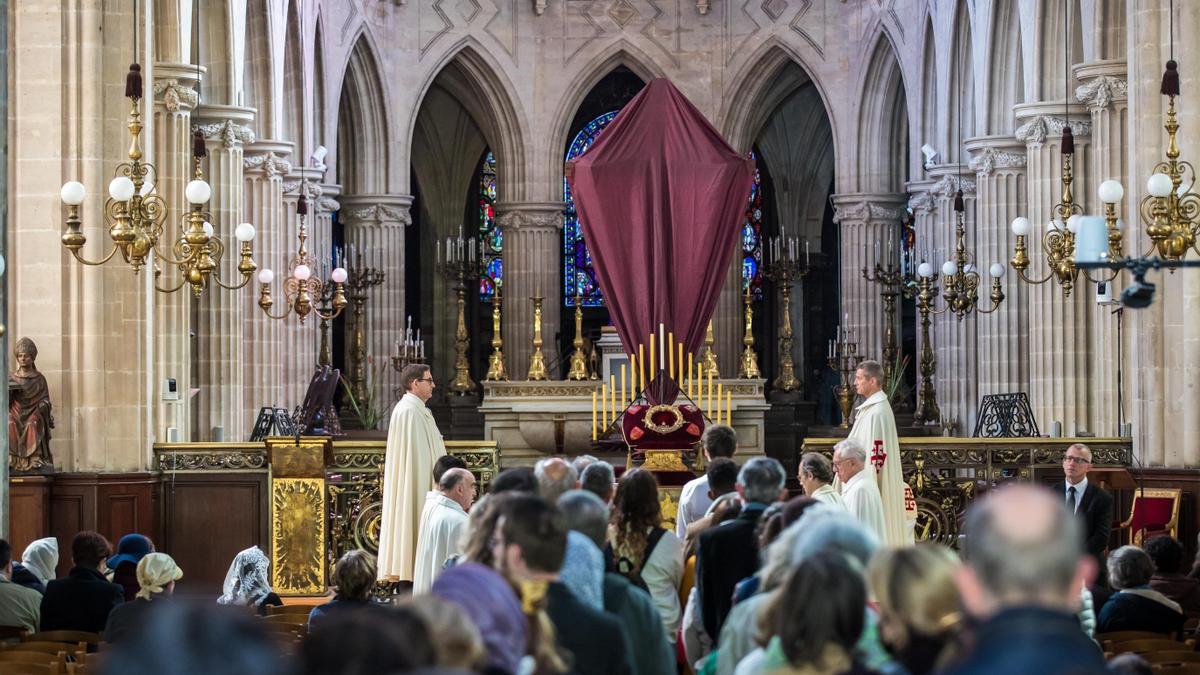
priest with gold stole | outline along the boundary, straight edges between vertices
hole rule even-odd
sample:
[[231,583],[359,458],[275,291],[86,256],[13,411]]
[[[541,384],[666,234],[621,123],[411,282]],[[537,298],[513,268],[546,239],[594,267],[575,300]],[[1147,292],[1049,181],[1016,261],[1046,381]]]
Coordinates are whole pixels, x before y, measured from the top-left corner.
[[882,391],[883,369],[877,361],[868,360],[860,363],[855,373],[855,386],[858,394],[866,398],[857,408],[855,421],[848,437],[856,439],[866,451],[868,462],[874,469],[883,504],[885,545],[893,547],[908,546],[914,544],[915,506],[911,491],[904,481],[895,419],[887,395]]
[[420,515],[427,493],[433,489],[433,467],[438,458],[446,454],[444,442],[426,402],[431,398],[435,385],[429,366],[422,364],[410,364],[401,372],[401,386],[406,392],[391,413],[383,475],[382,510],[379,544],[378,573],[380,579],[392,581],[413,581]]

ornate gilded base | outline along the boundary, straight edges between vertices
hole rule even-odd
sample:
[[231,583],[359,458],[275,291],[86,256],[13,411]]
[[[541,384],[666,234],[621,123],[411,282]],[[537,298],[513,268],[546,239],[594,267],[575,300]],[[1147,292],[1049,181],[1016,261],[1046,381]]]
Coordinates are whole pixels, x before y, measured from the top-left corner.
[[[683,462],[683,454],[689,450],[671,449],[643,451],[644,459],[639,468],[651,471],[670,472],[688,471],[692,470]],[[627,463],[627,468],[632,468],[632,453]]]

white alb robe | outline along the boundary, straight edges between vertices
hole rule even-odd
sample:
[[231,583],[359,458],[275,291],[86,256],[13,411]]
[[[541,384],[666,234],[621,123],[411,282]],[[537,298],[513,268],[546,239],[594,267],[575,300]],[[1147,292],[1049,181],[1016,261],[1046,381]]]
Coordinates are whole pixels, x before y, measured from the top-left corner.
[[876,478],[870,466],[866,466],[860,471],[843,484],[841,494],[845,507],[860,523],[875,533],[886,546],[884,510],[879,489],[876,483]]
[[842,496],[833,485],[827,484],[815,489],[811,497],[821,502],[843,509],[847,509]]
[[392,577],[407,581],[413,580],[419,522],[426,495],[433,487],[433,467],[437,459],[446,454],[445,446],[432,414],[420,397],[406,392],[393,410],[390,421],[383,477],[382,508],[379,544],[378,571],[380,580]]
[[882,500],[885,528],[880,540],[884,545],[892,547],[909,546],[914,543],[915,505],[911,491],[903,479],[898,438],[894,417],[885,392],[878,391],[867,398],[858,406],[854,426],[848,435],[861,443],[867,455],[867,469],[877,475],[877,487]]
[[432,492],[432,498],[427,501],[420,523],[414,572],[414,594],[429,592],[446,559],[462,552],[461,538],[468,521],[468,515],[459,503],[438,492]]

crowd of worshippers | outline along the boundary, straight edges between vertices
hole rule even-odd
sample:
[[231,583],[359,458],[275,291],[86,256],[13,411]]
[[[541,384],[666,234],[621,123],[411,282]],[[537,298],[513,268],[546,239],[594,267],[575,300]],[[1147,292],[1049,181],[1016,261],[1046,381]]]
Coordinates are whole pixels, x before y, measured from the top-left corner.
[[[101,673],[293,673],[314,674],[403,673],[719,675],[875,673],[1032,673],[1151,672],[1143,658],[1127,654],[1108,661],[1097,637],[1117,631],[1146,631],[1180,638],[1186,620],[1200,615],[1200,558],[1185,575],[1181,542],[1164,535],[1108,553],[1104,580],[1086,541],[1088,525],[1070,491],[1015,484],[994,489],[971,504],[962,527],[962,555],[936,542],[889,550],[834,486],[864,469],[860,446],[839,444],[832,462],[816,452],[802,456],[797,477],[805,494],[789,498],[782,463],[758,456],[737,465],[735,431],[717,424],[702,439],[707,471],[682,488],[674,529],[665,528],[656,475],[636,468],[616,478],[613,465],[589,456],[544,459],[534,467],[504,469],[477,501],[474,478],[457,457],[440,457],[422,516],[414,592],[380,599],[375,557],[362,549],[345,552],[332,571],[333,598],[312,608],[300,642],[283,643],[257,619],[283,603],[270,587],[268,557],[256,546],[236,554],[217,602],[173,598],[177,585],[188,583],[175,561],[140,534],[125,535],[111,554],[109,541],[95,532],[80,532],[71,543],[69,574],[56,579],[59,551],[55,538],[35,540],[16,561],[10,546],[0,540],[0,624],[29,631],[78,630],[102,635]],[[1067,455],[1091,459],[1085,446],[1072,446]]]

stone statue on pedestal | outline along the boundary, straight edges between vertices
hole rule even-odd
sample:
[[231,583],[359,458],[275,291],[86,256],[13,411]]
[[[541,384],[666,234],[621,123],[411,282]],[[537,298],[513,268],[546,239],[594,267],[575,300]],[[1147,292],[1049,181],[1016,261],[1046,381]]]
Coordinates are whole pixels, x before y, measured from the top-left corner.
[[50,431],[54,425],[47,380],[36,368],[37,347],[31,339],[24,337],[18,341],[14,351],[18,368],[10,374],[9,387],[9,454],[10,470],[15,473],[49,472],[54,469],[49,445]]

